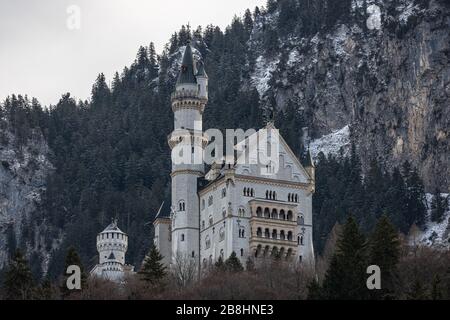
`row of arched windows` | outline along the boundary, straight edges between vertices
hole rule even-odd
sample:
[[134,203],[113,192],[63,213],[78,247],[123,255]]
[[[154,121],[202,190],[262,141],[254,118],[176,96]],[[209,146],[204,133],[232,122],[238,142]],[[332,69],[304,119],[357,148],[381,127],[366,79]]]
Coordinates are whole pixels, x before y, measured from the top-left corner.
[[297,194],[289,193],[288,196],[288,202],[293,202],[298,203],[298,196]]
[[255,258],[262,257],[272,256],[273,257],[279,257],[289,259],[291,256],[293,251],[290,247],[287,251],[284,247],[278,248],[277,246],[271,247],[267,245],[263,249],[262,245],[258,245],[257,249],[256,249],[254,254]]
[[293,235],[292,231],[288,231],[287,233],[283,230],[282,229],[279,233],[277,229],[273,229],[272,232],[269,228],[265,228],[263,233],[262,227],[258,227],[257,230],[257,237],[262,237],[277,240],[285,240],[292,241],[293,239]]
[[256,214],[257,217],[265,218],[270,219],[274,219],[292,221],[293,219],[293,213],[290,209],[286,212],[283,208],[278,213],[278,210],[274,208],[275,209],[270,210],[269,208],[265,208],[264,211],[261,207],[257,207]]
[[180,200],[182,201],[179,201],[179,211],[185,211],[185,204],[184,200]]
[[254,190],[253,188],[249,188],[245,187],[243,190],[243,195],[249,197],[254,197],[255,193],[254,194]]
[[275,200],[277,199],[277,195],[275,191],[272,191],[266,190],[266,199],[271,200]]

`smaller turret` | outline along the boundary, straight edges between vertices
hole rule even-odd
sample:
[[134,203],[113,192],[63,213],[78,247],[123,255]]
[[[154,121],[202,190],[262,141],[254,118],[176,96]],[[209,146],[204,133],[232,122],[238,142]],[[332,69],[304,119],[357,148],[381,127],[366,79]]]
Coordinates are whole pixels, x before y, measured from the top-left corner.
[[208,77],[205,70],[203,62],[199,61],[201,62],[198,62],[198,69],[196,77],[199,88],[199,97],[202,99],[208,100]]
[[315,167],[310,150],[308,149],[305,156],[304,166],[309,175],[314,182],[315,179]]

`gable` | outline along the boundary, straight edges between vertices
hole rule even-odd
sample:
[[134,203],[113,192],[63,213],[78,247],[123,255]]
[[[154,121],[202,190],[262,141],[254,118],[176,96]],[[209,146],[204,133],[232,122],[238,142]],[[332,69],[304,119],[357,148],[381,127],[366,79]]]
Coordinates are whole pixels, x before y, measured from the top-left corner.
[[[236,174],[258,177],[262,177],[300,183],[308,183],[310,178],[309,175],[282,136],[278,134],[279,147],[278,165],[278,169],[275,163],[272,169],[271,169],[264,165],[256,163],[257,161],[253,155],[258,154],[264,150],[258,150],[258,144],[254,142],[261,137],[260,131],[254,134],[259,136],[255,136],[253,135],[246,139],[247,150],[248,150],[247,154],[242,154],[238,157],[236,167],[235,165]],[[272,126],[268,125],[269,132],[275,133],[275,131],[269,129],[276,129]],[[237,148],[242,148],[242,145],[237,144]]]

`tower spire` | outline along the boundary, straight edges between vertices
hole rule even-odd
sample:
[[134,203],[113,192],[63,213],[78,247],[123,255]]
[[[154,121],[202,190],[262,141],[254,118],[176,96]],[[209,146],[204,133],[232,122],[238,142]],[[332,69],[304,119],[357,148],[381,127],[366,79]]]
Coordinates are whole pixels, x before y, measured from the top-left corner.
[[195,84],[197,83],[195,75],[195,64],[192,52],[190,41],[187,42],[186,49],[185,49],[182,61],[181,68],[177,82],[177,85],[184,84]]

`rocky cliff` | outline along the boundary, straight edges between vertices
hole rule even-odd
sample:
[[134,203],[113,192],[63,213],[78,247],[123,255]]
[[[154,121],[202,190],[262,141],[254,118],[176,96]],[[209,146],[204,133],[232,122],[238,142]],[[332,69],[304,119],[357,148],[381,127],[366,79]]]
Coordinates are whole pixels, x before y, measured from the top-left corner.
[[274,101],[278,108],[285,108],[290,103],[296,104],[308,120],[314,140],[350,125],[349,133],[366,167],[372,157],[376,157],[388,168],[408,160],[418,167],[428,190],[438,186],[444,191],[448,191],[450,180],[450,144],[449,140],[450,116],[449,98],[450,92],[450,14],[449,5],[442,1],[393,1],[383,0],[365,1],[353,0],[351,17],[335,25],[327,31],[304,37],[301,32],[282,39],[275,54],[264,53],[262,46],[264,34],[276,24],[278,12],[261,16],[255,25],[249,45],[254,52],[259,52],[252,75],[249,82],[256,86],[268,104]]

